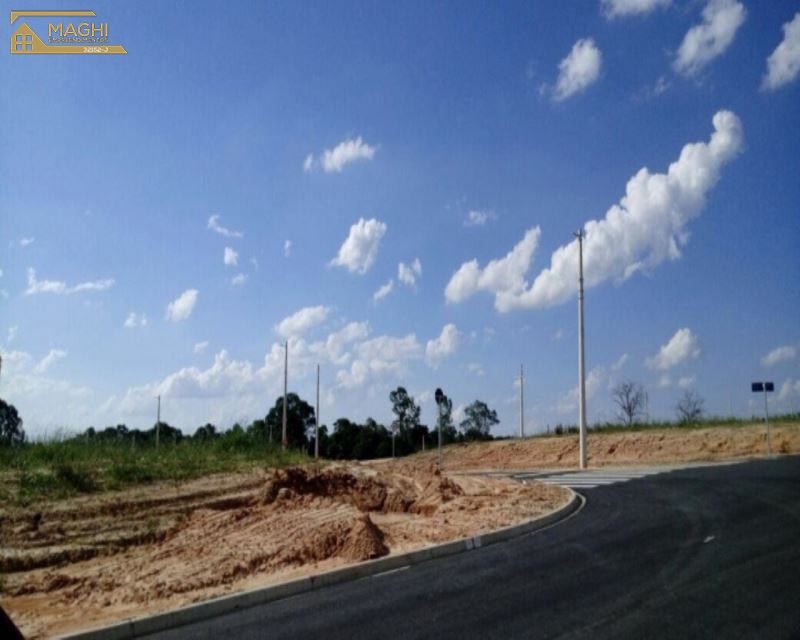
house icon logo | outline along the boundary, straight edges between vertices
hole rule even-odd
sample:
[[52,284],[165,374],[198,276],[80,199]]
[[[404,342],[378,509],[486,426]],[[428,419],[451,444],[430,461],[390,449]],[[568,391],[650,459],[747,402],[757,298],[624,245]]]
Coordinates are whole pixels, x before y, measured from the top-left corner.
[[28,23],[23,22],[11,33],[10,44],[10,52],[16,55],[39,54],[128,54],[122,45],[109,44],[109,24],[105,22],[98,22],[83,20],[79,22],[62,19],[67,18],[87,18],[96,17],[95,12],[87,10],[75,11],[52,11],[30,10],[28,11],[11,11],[11,25],[20,17],[35,18],[56,18],[61,20],[48,22],[46,39],[41,38]]

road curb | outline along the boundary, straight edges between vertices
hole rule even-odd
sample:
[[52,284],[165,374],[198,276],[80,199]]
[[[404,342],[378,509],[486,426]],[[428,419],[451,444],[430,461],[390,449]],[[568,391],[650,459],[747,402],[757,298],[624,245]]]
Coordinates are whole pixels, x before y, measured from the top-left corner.
[[569,488],[571,499],[566,505],[551,513],[525,522],[482,534],[405,553],[376,559],[279,584],[224,596],[146,617],[129,619],[117,624],[61,636],[65,640],[124,640],[163,631],[190,624],[266,603],[407,566],[472,550],[507,540],[543,529],[572,515],[582,504],[580,497]]

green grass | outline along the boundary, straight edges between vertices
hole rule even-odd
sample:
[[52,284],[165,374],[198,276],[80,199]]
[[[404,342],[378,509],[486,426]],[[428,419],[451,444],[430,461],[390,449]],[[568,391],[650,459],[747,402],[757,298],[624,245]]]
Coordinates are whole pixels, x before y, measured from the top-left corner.
[[157,452],[154,447],[132,446],[130,442],[88,441],[82,438],[29,442],[16,448],[0,447],[0,503],[23,505],[45,499],[56,499],[98,491],[119,489],[161,481],[178,481],[217,473],[243,471],[258,468],[271,468],[306,462],[309,458],[303,453],[292,451],[282,452],[279,446],[254,441],[249,438],[229,439],[223,438],[202,442],[188,440],[162,445]]
[[[652,421],[644,423],[635,423],[629,427],[617,422],[611,422],[591,425],[587,428],[589,433],[622,433],[661,429],[699,429],[721,427],[744,427],[763,424],[763,417],[756,416],[748,419],[743,418],[710,416],[691,423],[687,423],[668,421]],[[557,425],[556,428],[551,428],[549,433],[539,433],[532,437],[543,437],[563,435],[575,435],[579,428],[575,425]],[[800,423],[800,413],[782,414],[770,417],[770,424]],[[558,427],[562,428],[562,433],[555,433]]]

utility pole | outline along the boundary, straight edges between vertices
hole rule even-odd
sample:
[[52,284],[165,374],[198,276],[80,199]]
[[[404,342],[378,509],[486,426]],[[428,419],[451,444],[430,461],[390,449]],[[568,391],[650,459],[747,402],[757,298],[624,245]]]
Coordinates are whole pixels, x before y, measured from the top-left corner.
[[764,384],[764,392],[765,414],[765,418],[767,434],[768,454],[771,458],[772,455],[771,444],[771,437],[769,420],[767,395],[768,391],[767,388],[767,384]]
[[287,447],[287,398],[288,376],[288,338],[285,344],[284,382],[284,395],[283,400],[282,423],[282,449],[285,451]]
[[524,427],[524,383],[523,366],[521,363],[520,368],[520,375],[519,379],[520,391],[520,413],[519,434],[520,438],[525,438]]
[[318,460],[319,456],[319,397],[320,375],[320,366],[318,362],[317,367],[317,375],[316,398],[315,428],[315,459]]
[[579,415],[579,465],[581,469],[585,469],[587,464],[586,435],[586,407],[584,329],[584,288],[583,265],[583,241],[585,237],[585,232],[582,228],[573,235],[578,238],[579,248],[579,359],[579,390],[580,394]]
[[157,397],[157,412],[156,435],[156,450],[160,449],[159,448],[160,430],[160,411],[161,397],[159,394]]

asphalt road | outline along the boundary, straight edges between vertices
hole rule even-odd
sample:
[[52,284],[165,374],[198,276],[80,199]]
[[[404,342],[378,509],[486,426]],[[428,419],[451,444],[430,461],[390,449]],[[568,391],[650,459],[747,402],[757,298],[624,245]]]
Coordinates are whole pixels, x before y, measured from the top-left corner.
[[327,640],[359,638],[739,638],[800,638],[800,456],[767,461],[677,471],[587,490],[587,505],[572,518],[547,530],[485,548],[271,603],[158,635],[162,638],[323,638]]

